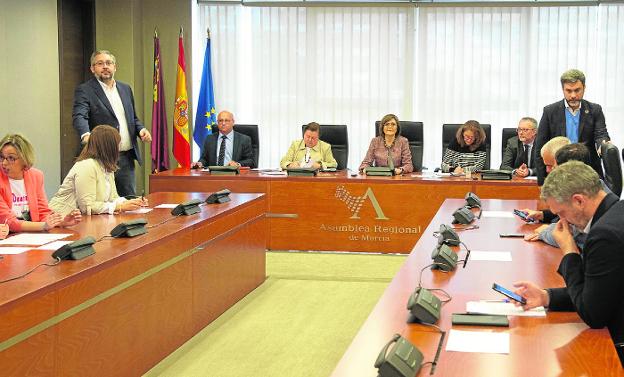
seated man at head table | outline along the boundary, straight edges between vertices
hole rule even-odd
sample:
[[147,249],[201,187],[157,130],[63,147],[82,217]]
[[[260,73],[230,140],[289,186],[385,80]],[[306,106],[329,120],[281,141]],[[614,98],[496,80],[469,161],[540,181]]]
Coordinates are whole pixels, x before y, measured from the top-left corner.
[[303,139],[297,140],[292,143],[289,149],[280,162],[280,167],[284,169],[288,168],[307,167],[324,170],[337,167],[337,163],[333,156],[330,144],[319,140],[320,134],[320,126],[315,121],[305,125]]
[[537,173],[534,168],[536,154],[536,150],[534,147],[534,143],[537,130],[537,121],[530,117],[523,117],[520,121],[516,130],[517,136],[512,137],[507,141],[500,168],[502,170],[509,170],[515,175],[521,177],[533,176]]
[[[545,200],[551,210],[560,217],[553,235],[558,244],[563,255],[558,270],[565,283],[565,287],[544,289],[531,282],[523,281],[514,283],[517,293],[526,299],[525,310],[541,306],[551,311],[576,311],[586,324],[593,328],[607,327],[614,343],[621,362],[624,368],[624,278],[624,232],[624,204],[616,195],[605,193],[600,178],[593,168],[579,161],[570,161],[557,167],[547,176],[541,192],[541,199]],[[584,247],[579,249],[572,235],[569,225],[573,225],[587,233]]]
[[[575,143],[562,146],[557,150],[554,161],[551,161],[549,156],[545,156],[544,161],[549,163],[553,162],[552,169],[568,161],[579,161],[589,165],[590,155],[585,145],[580,143]],[[549,225],[543,225],[535,229],[534,233],[525,236],[525,240],[532,241],[541,240],[550,245],[555,247],[559,247],[552,235],[556,225],[557,219],[550,210],[538,211],[525,210],[528,218],[532,218],[539,217],[540,212],[543,213],[541,217],[554,218]],[[572,226],[571,229],[575,240],[580,248],[582,248],[585,240],[586,234]],[[611,191],[601,178],[604,192],[611,193]]]
[[393,114],[387,114],[381,119],[379,127],[379,136],[373,138],[370,143],[368,150],[364,158],[359,167],[360,174],[365,174],[366,168],[371,166],[382,167],[389,167],[394,170],[394,175],[401,175],[405,173],[410,173],[414,171],[411,152],[407,138],[401,136],[401,132],[400,123],[397,116]]
[[201,168],[211,166],[231,166],[255,168],[254,153],[250,137],[233,130],[235,120],[231,112],[224,110],[219,113],[217,117],[217,124],[219,132],[214,133],[206,137],[202,146],[200,160],[192,164],[192,168]]
[[74,225],[81,221],[81,214],[78,210],[68,211],[64,217],[59,212],[54,212],[50,209],[44,189],[44,176],[41,171],[33,167],[35,158],[33,145],[21,134],[7,134],[0,142],[0,225],[0,238],[5,238],[9,232],[22,232],[47,231],[52,228]]

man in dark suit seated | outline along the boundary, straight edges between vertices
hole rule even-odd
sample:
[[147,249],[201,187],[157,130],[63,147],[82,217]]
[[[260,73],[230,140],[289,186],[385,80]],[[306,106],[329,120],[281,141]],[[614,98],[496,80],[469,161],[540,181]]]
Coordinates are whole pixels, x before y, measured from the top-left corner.
[[121,136],[119,159],[117,163],[118,169],[115,173],[115,183],[119,196],[135,195],[135,160],[142,164],[141,156],[137,141],[137,136],[144,142],[151,142],[151,135],[139,119],[136,113],[132,90],[129,85],[114,79],[116,68],[116,58],[112,53],[106,50],[97,50],[90,57],[90,69],[94,76],[88,81],[79,85],[75,91],[73,109],[73,125],[81,139],[82,144],[87,144],[91,130],[99,125],[109,125],[117,129]]
[[[540,121],[535,143],[537,150],[541,150],[542,146],[552,138],[556,136],[566,136],[573,143],[584,143],[590,151],[591,165],[601,177],[603,177],[602,166],[596,149],[602,143],[610,140],[601,106],[583,99],[585,87],[585,75],[577,69],[570,69],[562,74],[560,78],[564,99],[544,107],[543,115]],[[537,155],[536,162],[538,184],[542,185],[547,173],[541,156]]]
[[[589,166],[579,161],[570,161],[559,166],[548,175],[542,188],[541,197],[560,218],[553,233],[563,255],[558,271],[565,281],[565,287],[559,288],[542,289],[533,283],[524,281],[515,283],[517,293],[526,299],[525,309],[542,306],[554,311],[576,311],[586,324],[593,328],[602,328],[606,326],[616,347],[620,360],[624,366],[624,275],[624,237],[621,231],[624,227],[624,204],[616,195],[605,192],[598,174]],[[580,251],[570,231],[570,223],[587,234],[584,247]]]
[[254,161],[254,154],[250,137],[242,134],[233,130],[234,122],[234,118],[232,113],[228,111],[221,111],[217,117],[218,133],[213,133],[205,138],[203,145],[200,159],[192,165],[195,168],[201,168],[209,166],[243,166],[252,168],[256,167]]
[[530,117],[523,117],[520,121],[516,130],[518,136],[514,136],[508,140],[503,156],[500,170],[510,170],[516,175],[521,177],[534,176],[536,172],[534,168],[536,153],[536,148],[534,148],[534,144],[537,128],[537,121]]

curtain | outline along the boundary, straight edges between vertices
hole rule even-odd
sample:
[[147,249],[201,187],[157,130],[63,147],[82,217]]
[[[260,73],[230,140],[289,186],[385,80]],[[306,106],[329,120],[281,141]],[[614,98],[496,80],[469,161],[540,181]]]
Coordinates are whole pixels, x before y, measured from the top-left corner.
[[[292,140],[301,138],[301,125],[313,121],[323,124],[347,124],[349,134],[349,167],[356,170],[374,134],[374,122],[387,113],[395,113],[401,120],[424,121],[424,167],[439,167],[441,159],[441,131],[443,123],[462,123],[471,118],[492,125],[492,168],[501,165],[501,128],[516,127],[519,119],[527,115],[540,120],[543,107],[563,98],[558,77],[568,68],[580,68],[587,76],[585,99],[602,105],[612,140],[619,147],[624,146],[624,133],[620,126],[624,121],[624,104],[617,89],[624,87],[624,70],[617,67],[624,62],[624,5],[606,4],[594,6],[539,7],[249,7],[236,4],[217,4],[203,3],[198,5],[193,39],[204,42],[206,27],[211,31],[215,100],[219,109],[228,109],[234,113],[236,122],[258,124],[260,128],[260,167],[276,167]],[[195,70],[201,70],[203,47],[197,47],[193,54]],[[194,98],[198,96],[200,71],[193,75]]]

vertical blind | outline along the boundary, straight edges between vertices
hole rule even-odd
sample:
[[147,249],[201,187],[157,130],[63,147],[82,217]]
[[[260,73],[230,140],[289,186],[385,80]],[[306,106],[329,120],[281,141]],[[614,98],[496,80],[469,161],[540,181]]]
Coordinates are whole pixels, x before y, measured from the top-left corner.
[[[276,167],[292,140],[301,137],[301,125],[313,121],[323,124],[347,124],[350,142],[349,166],[356,170],[374,134],[374,122],[387,113],[395,113],[401,120],[424,121],[425,150],[423,165],[432,168],[439,166],[441,159],[441,131],[443,123],[462,123],[471,118],[492,125],[492,167],[500,165],[501,128],[516,127],[520,117],[531,116],[539,120],[544,106],[563,98],[559,81],[562,72],[570,68],[583,69],[587,78],[585,99],[602,104],[612,141],[619,147],[624,147],[624,102],[619,89],[624,87],[624,71],[618,64],[624,64],[624,5],[606,4],[594,6],[539,7],[248,7],[237,4],[217,4],[203,3],[198,5],[194,39],[203,43],[206,28],[210,28],[212,39],[212,65],[218,111],[226,108],[234,113],[236,122],[258,124],[260,128],[260,167]],[[202,47],[195,47],[193,94],[197,99],[203,54]]]

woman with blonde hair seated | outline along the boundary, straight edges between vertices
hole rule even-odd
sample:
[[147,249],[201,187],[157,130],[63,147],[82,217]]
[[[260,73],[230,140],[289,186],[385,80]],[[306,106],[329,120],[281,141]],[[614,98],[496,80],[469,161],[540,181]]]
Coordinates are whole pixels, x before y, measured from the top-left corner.
[[411,173],[413,170],[412,157],[409,145],[409,141],[404,137],[400,135],[400,124],[397,116],[393,114],[387,114],[380,120],[379,132],[380,136],[374,137],[371,141],[367,152],[359,168],[360,173],[365,173],[365,168],[372,166],[377,166],[390,167],[394,170],[394,174],[399,175],[405,173]]
[[33,167],[34,161],[34,149],[28,140],[20,134],[7,134],[0,142],[0,163],[1,167],[0,180],[0,227],[0,238],[5,238],[9,232],[21,232],[46,231],[54,227],[74,225],[82,219],[79,211],[68,211],[64,217],[49,208],[44,186],[44,177],[41,171]]
[[115,184],[114,173],[117,169],[117,163],[121,138],[118,131],[113,127],[106,125],[99,125],[92,130],[88,141],[74,165],[65,178],[59,190],[50,201],[50,207],[62,213],[78,208],[82,214],[111,214],[138,209],[139,207],[147,205],[147,201],[141,198],[137,198],[128,200],[118,196]]

